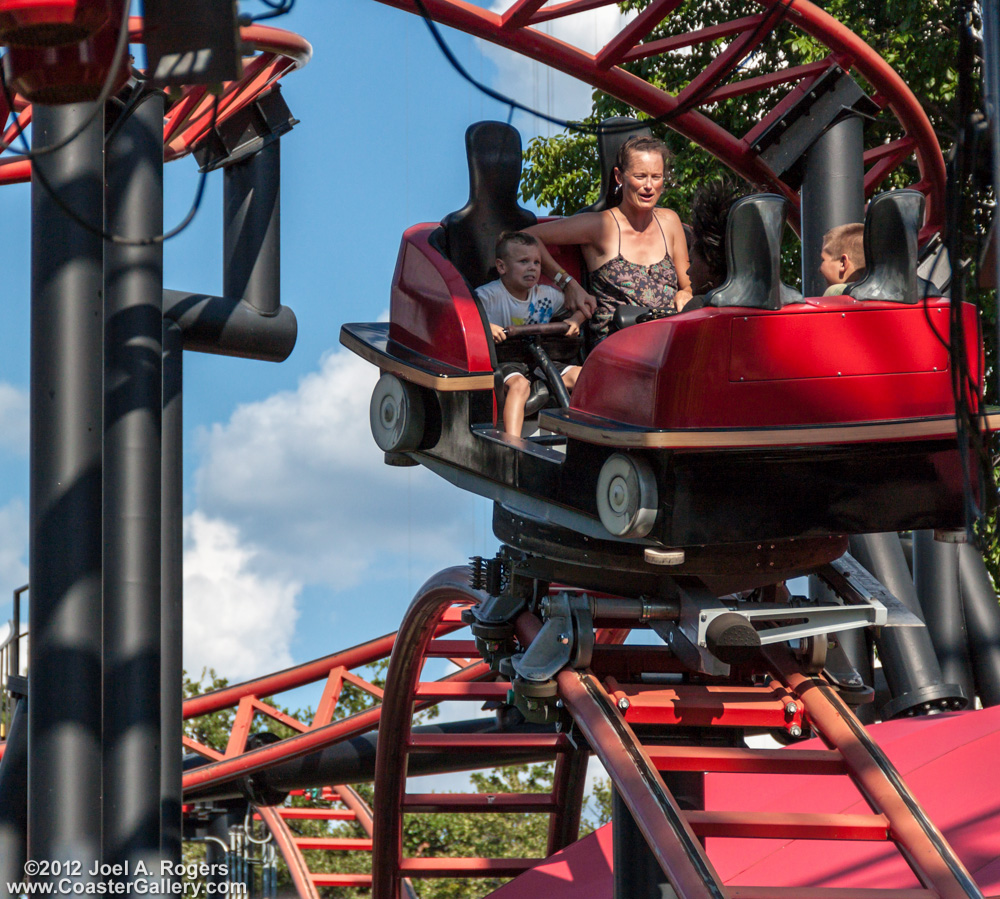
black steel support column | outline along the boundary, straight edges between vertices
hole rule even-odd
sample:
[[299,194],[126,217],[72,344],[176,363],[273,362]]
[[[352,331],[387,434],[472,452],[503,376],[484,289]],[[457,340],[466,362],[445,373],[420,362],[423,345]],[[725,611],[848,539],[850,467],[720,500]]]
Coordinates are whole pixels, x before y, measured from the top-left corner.
[[613,899],[660,899],[673,893],[669,881],[648,845],[625,802],[616,789],[612,788],[613,877],[614,883]]
[[864,221],[863,119],[855,114],[848,114],[833,125],[815,141],[804,155],[804,167],[801,196],[802,289],[805,296],[821,296],[828,286],[819,271],[823,237],[830,228],[843,224]]
[[[163,244],[136,246],[107,242],[105,253],[104,577],[104,860],[132,872],[146,870],[159,883],[161,802],[160,621],[161,587],[161,457]],[[163,221],[163,95],[152,91],[141,100],[114,135],[107,148],[106,228],[112,233],[134,240],[160,235]],[[122,879],[135,880],[134,872]]]
[[958,544],[935,541],[933,530],[920,530],[913,533],[913,578],[916,591],[945,682],[959,684],[970,699],[976,694],[969,652],[968,636],[959,582]]
[[[968,697],[959,685],[945,682],[927,629],[914,627],[883,628],[876,641],[892,700],[880,711],[884,719],[964,706]],[[916,615],[923,617],[903,551],[897,533],[883,533],[850,537],[850,553]]]
[[0,896],[8,896],[6,884],[24,880],[24,866],[27,859],[27,839],[28,741],[27,700],[22,697],[16,703],[8,731],[6,747],[0,766]]
[[164,320],[163,328],[162,494],[161,623],[161,709],[162,755],[161,798],[162,823],[161,844],[164,859],[177,863],[181,861],[183,752],[182,747],[183,676],[182,639],[183,613],[183,401],[183,335],[178,325]]
[[[101,636],[102,541],[101,536],[103,324],[102,282],[103,118],[99,113],[77,138],[60,150],[35,159],[32,182],[30,516],[29,559],[31,640],[30,644],[31,700],[29,706],[29,852],[31,858],[79,862],[86,873],[101,857],[101,713],[102,709]],[[92,104],[78,104],[56,107],[34,106],[32,129],[36,150],[60,142],[91,116]],[[53,191],[98,233],[93,234],[69,218],[38,179],[41,171]],[[54,883],[55,876],[37,879]]]
[[984,708],[1000,704],[1000,606],[981,554],[970,544],[960,544],[958,548],[959,562],[959,573],[963,605],[969,633],[970,649],[977,692]]
[[224,171],[224,272],[223,295],[228,298],[241,298],[256,309],[267,314],[276,313],[280,305],[280,140],[275,140],[247,160],[226,167]]

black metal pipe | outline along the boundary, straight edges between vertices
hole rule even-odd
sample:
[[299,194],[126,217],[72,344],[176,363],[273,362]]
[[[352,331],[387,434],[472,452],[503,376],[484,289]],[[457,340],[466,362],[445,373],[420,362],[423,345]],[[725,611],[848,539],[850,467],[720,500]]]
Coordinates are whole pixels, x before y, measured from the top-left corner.
[[922,608],[930,637],[941,668],[942,676],[946,682],[960,684],[969,698],[975,696],[975,690],[966,623],[959,582],[958,544],[935,541],[933,530],[920,530],[913,533],[913,577],[917,596]]
[[[378,733],[373,731],[344,741],[305,756],[278,763],[251,776],[249,785],[246,778],[224,784],[213,785],[203,792],[195,792],[186,797],[188,801],[219,801],[253,793],[257,795],[276,794],[334,784],[371,783],[374,778]],[[424,752],[410,754],[407,771],[410,776],[450,773],[509,764],[533,763],[552,760],[552,750],[515,750],[499,747],[474,753]],[[414,727],[413,734],[476,734],[501,732],[495,719],[483,718]],[[544,725],[521,725],[503,728],[503,733],[553,733],[552,727]],[[190,768],[208,763],[202,757],[188,756]]]
[[821,296],[828,285],[819,270],[824,235],[831,228],[842,224],[864,221],[863,121],[859,115],[848,114],[833,125],[809,147],[803,158],[804,165],[801,196],[802,289],[805,296]]
[[238,297],[263,314],[275,314],[280,306],[280,140],[275,140],[248,159],[226,167],[224,173],[224,271],[223,294],[228,297]]
[[182,839],[182,802],[183,660],[182,653],[183,597],[183,336],[178,325],[163,321],[163,350],[161,526],[161,727],[163,751],[161,761],[161,849],[164,859],[177,863],[181,861]]
[[[160,869],[160,817],[161,745],[160,696],[162,323],[163,244],[135,246],[109,242],[105,245],[104,532],[104,814],[103,821],[104,861],[130,872],[121,879],[131,881],[142,868],[158,877]],[[106,230],[135,241],[160,234],[163,229],[163,94],[150,91],[124,121],[106,147]]]
[[5,752],[0,763],[0,895],[7,896],[7,884],[24,880],[24,867],[27,857],[28,797],[28,741],[27,700],[21,696],[15,705],[8,732]]
[[277,362],[285,360],[294,348],[297,335],[296,317],[290,308],[280,305],[275,312],[264,314],[244,300],[174,290],[164,290],[164,317],[174,322],[182,329],[185,349],[207,353]]
[[[874,673],[873,646],[869,634],[863,629],[857,628],[831,634],[829,639],[837,641],[848,662],[858,674],[866,686],[873,686],[875,678]],[[818,576],[810,575],[808,579],[808,595],[810,599],[834,603],[841,603],[835,592]],[[868,702],[853,708],[854,713],[863,724],[875,723],[875,704]]]
[[[102,725],[101,633],[102,543],[100,523],[102,511],[103,246],[100,231],[103,225],[103,117],[98,115],[76,138],[58,151],[35,158],[32,179],[30,473],[30,531],[29,544],[31,701],[29,705],[29,851],[32,858],[79,862],[83,872],[90,872],[101,855]],[[32,125],[34,148],[40,149],[62,141],[91,116],[92,104],[51,107],[35,104]],[[50,189],[92,227],[88,231],[66,215],[49,193]],[[40,876],[37,881],[55,883],[55,876]],[[89,882],[86,874],[74,883]],[[49,187],[39,181],[42,172]]]
[[668,878],[661,868],[618,790],[612,789],[612,819],[614,899],[658,899],[674,893]]
[[[927,628],[904,627],[900,628],[884,628],[876,640],[883,669],[892,699],[880,712],[885,719],[965,706],[969,698],[959,684],[945,683]],[[850,553],[906,606],[922,619],[923,615],[897,533],[854,535],[850,539]]]
[[960,544],[958,548],[959,568],[962,601],[968,628],[971,656],[977,692],[984,708],[1000,704],[1000,606],[981,554],[971,544]]

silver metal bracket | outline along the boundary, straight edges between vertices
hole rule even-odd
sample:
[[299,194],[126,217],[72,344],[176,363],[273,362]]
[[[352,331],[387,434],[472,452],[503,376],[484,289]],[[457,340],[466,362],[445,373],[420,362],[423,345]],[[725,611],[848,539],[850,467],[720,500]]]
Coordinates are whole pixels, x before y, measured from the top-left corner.
[[893,627],[925,627],[924,622],[847,552],[838,559],[820,568],[817,572],[818,576],[839,596],[849,605],[860,606],[876,604],[882,606],[886,611],[886,618],[880,626]]

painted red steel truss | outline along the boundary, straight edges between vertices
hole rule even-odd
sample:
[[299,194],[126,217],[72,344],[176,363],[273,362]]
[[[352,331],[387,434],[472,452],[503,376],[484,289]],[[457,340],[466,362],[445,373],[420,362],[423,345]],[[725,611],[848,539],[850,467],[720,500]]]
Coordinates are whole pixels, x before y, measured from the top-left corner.
[[[671,30],[671,15],[689,0],[655,0],[594,54],[544,32],[539,26],[589,10],[615,5],[616,0],[504,0],[502,12],[495,12],[462,0],[422,0],[433,20],[506,47],[576,77],[652,116],[673,114],[669,126],[706,149],[750,182],[787,196],[797,214],[799,193],[768,168],[752,148],[753,142],[833,64],[859,76],[873,90],[875,105],[894,117],[900,132],[894,140],[866,149],[865,193],[870,197],[887,176],[904,162],[915,157],[919,175],[911,187],[924,193],[927,199],[924,239],[943,226],[946,173],[942,154],[930,122],[908,85],[870,46],[809,0],[757,0],[751,3],[731,3],[732,20],[689,33]],[[740,77],[740,67],[769,39],[780,22],[786,22],[828,50],[825,58],[750,77]],[[662,54],[686,53],[695,48],[711,47],[712,60],[701,73],[674,95],[646,81],[633,64]],[[712,119],[711,107],[720,101],[777,89],[783,94],[764,117],[744,134],[731,134]],[[420,13],[416,0],[378,0],[402,10]]]
[[[241,37],[257,54],[244,60],[243,75],[239,80],[224,83],[217,102],[216,123],[220,124],[248,105],[285,75],[305,65],[311,57],[312,49],[308,41],[296,34],[272,27],[253,25],[241,29]],[[184,88],[182,95],[169,106],[164,123],[164,160],[168,162],[189,154],[207,134],[212,125],[215,96],[204,84]],[[31,176],[31,163],[27,158],[13,155],[0,156],[0,185],[29,181]],[[31,122],[32,106],[19,97],[14,97],[17,124],[11,122],[2,136],[3,146],[16,147],[19,143],[18,126],[23,129]],[[141,43],[143,39],[143,21],[141,17],[131,17],[129,23],[130,43]],[[10,113],[4,98],[0,95],[0,121],[6,123]]]

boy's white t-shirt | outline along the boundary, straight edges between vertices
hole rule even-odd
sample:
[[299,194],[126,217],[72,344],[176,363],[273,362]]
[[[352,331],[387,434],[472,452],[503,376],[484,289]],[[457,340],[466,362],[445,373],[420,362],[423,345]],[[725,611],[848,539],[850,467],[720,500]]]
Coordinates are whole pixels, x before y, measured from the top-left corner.
[[499,279],[476,288],[476,294],[482,303],[489,322],[505,327],[529,324],[547,324],[562,307],[564,300],[563,293],[556,288],[548,285],[536,285],[532,287],[526,300],[522,301],[514,297]]

